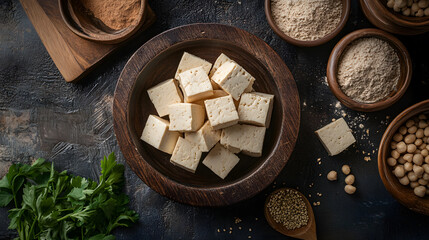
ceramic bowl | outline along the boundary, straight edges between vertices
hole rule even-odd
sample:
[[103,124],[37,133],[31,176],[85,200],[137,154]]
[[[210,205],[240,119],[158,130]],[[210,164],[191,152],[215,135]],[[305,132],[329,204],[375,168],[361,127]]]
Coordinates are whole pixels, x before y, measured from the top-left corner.
[[390,155],[391,149],[391,143],[393,136],[398,130],[409,119],[417,115],[424,113],[429,114],[429,99],[416,104],[408,108],[398,115],[390,124],[385,131],[381,140],[378,153],[378,167],[379,173],[384,185],[390,194],[395,198],[403,205],[412,210],[429,216],[429,197],[420,198],[414,194],[413,189],[409,186],[403,186],[392,172],[393,168],[387,165],[387,159]]
[[[358,111],[369,112],[378,111],[389,107],[399,100],[405,93],[410,83],[412,74],[412,65],[410,56],[405,46],[395,37],[381,30],[375,29],[360,29],[347,35],[338,42],[332,51],[329,58],[327,68],[327,79],[330,89],[340,102],[349,108]],[[361,103],[354,100],[343,93],[337,81],[337,77],[338,65],[342,55],[349,45],[355,40],[367,37],[376,37],[385,41],[391,45],[396,52],[399,58],[400,64],[400,77],[395,91],[394,91],[388,96],[386,98],[374,103]]]
[[[219,206],[232,204],[249,198],[260,192],[272,182],[284,167],[294,147],[297,137],[300,119],[299,98],[295,82],[286,65],[276,53],[262,40],[249,33],[231,26],[216,24],[193,24],[172,29],[160,34],[147,42],[133,55],[124,68],[120,76],[115,90],[113,112],[115,133],[123,154],[128,164],[135,173],[150,187],[161,194],[180,202],[198,206]],[[240,161],[224,180],[220,178],[200,163],[195,173],[191,173],[175,166],[170,163],[170,155],[164,153],[143,142],[140,137],[149,114],[157,114],[147,94],[148,89],[160,82],[173,77],[181,57],[185,51],[205,59],[213,63],[220,54],[224,53],[238,63],[256,78],[254,90],[275,95],[272,119],[269,127],[266,132],[262,156],[255,158],[239,154]],[[202,160],[207,155],[203,153]]]

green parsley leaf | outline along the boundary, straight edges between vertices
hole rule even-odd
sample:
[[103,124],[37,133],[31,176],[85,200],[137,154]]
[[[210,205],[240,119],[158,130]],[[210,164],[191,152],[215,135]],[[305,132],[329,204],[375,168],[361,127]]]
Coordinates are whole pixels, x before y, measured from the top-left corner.
[[129,197],[121,192],[124,182],[124,166],[116,162],[113,152],[101,161],[101,175],[98,183],[81,177],[68,175],[66,171],[58,172],[54,170],[53,163],[49,163],[42,159],[37,159],[32,165],[20,164],[13,164],[4,178],[0,180],[0,206],[7,206],[13,201],[16,207],[9,210],[10,225],[8,229],[16,229],[20,239],[76,239],[109,240],[116,239],[110,232],[117,227],[127,227],[138,220],[138,214],[128,208]]

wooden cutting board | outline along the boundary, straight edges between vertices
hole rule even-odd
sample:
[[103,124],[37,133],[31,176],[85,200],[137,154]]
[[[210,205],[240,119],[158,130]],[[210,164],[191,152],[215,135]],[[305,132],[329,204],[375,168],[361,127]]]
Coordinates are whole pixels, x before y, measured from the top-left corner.
[[[61,17],[58,5],[58,1],[54,0],[20,0],[21,3],[27,15],[35,28],[45,47],[62,75],[67,82],[72,82],[77,81],[87,74],[93,68],[98,64],[106,57],[114,52],[117,48],[121,46],[124,42],[117,44],[104,44],[86,40],[74,34],[66,25]],[[148,13],[144,24],[139,31],[142,31],[151,25],[155,21],[155,16],[152,10],[148,6]]]

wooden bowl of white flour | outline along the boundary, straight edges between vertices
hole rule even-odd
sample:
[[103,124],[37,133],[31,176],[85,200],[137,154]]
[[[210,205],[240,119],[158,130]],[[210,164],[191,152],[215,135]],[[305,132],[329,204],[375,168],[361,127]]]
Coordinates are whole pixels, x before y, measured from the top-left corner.
[[330,55],[327,67],[327,78],[330,89],[340,102],[346,106],[354,110],[366,112],[371,112],[384,109],[392,105],[400,99],[404,94],[410,83],[412,72],[412,66],[410,57],[408,52],[404,45],[395,37],[381,30],[375,29],[362,29],[353,32],[347,35],[337,43]]
[[306,0],[265,0],[265,12],[268,23],[276,34],[289,43],[297,46],[306,47],[318,46],[327,42],[336,36],[342,29],[345,25],[350,14],[350,0],[314,0],[310,1]]

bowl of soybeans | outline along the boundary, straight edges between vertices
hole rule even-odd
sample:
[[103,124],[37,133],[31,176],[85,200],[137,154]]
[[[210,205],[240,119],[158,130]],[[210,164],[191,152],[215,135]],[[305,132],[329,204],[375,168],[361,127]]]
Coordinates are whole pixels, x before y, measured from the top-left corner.
[[378,167],[380,176],[387,190],[402,204],[412,210],[429,216],[429,99],[416,104],[408,108],[398,115],[390,124],[384,133],[379,147],[378,160]]
[[362,10],[370,22],[379,28],[392,33],[403,35],[415,35],[424,33],[429,31],[429,0],[360,0]]

